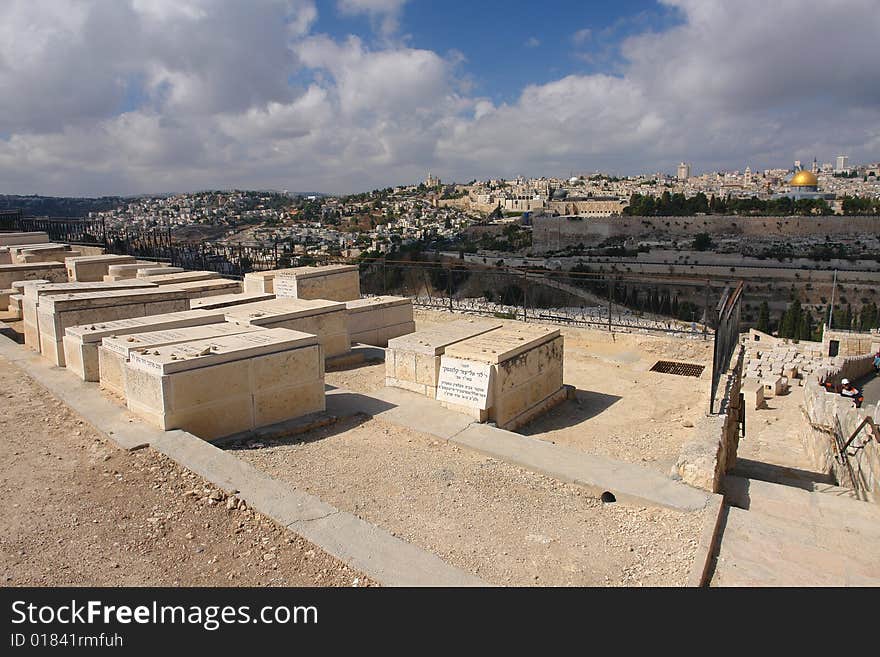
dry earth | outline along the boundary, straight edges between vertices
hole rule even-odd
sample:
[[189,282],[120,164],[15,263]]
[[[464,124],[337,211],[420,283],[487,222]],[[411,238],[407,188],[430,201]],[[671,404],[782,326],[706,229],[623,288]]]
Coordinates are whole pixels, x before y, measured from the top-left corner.
[[[696,420],[705,413],[708,402],[712,352],[712,340],[627,333],[610,333],[591,329],[567,328],[561,330],[565,338],[564,382],[577,388],[577,399],[566,402],[519,430],[520,433],[615,459],[647,466],[667,474],[671,472],[685,443],[694,438]],[[369,364],[353,370],[327,373],[326,380],[329,384],[361,392],[374,392],[384,387],[384,364]],[[660,359],[700,364],[707,366],[699,379],[648,371]],[[434,311],[416,311],[417,330],[462,318],[462,314],[453,314]]]
[[235,453],[263,470],[442,557],[446,561],[496,584],[514,585],[683,585],[693,558],[703,514],[605,504],[579,488],[459,448],[425,434],[362,416],[286,440],[253,443]]
[[373,584],[365,577],[301,538],[211,487],[205,480],[149,448],[135,452],[122,451],[5,359],[0,358],[0,496],[0,565],[5,585],[182,586],[345,586]]

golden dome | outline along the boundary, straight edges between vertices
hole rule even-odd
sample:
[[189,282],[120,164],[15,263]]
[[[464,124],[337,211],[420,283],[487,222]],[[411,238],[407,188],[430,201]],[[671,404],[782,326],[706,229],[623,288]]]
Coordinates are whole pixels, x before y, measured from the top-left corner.
[[818,187],[818,179],[811,171],[801,170],[796,173],[789,182],[790,187]]

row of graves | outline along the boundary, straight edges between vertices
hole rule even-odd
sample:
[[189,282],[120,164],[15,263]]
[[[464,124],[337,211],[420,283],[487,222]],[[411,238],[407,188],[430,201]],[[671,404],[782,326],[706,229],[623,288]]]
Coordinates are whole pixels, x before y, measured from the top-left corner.
[[745,346],[742,379],[742,390],[748,401],[756,410],[765,407],[766,399],[787,394],[793,386],[803,386],[808,378],[828,364],[823,355],[821,343],[815,343],[807,341],[796,343],[787,339],[778,338],[751,328],[744,342]]
[[67,256],[60,261],[4,263],[19,275],[6,290],[9,311],[21,319],[26,347],[40,353],[50,364],[66,368],[83,381],[94,382],[138,416],[159,429],[184,429],[208,441],[325,411],[325,368],[358,361],[351,345],[368,345],[385,348],[386,385],[417,392],[478,420],[513,429],[568,396],[563,382],[563,338],[556,329],[493,319],[461,319],[416,333],[411,299],[389,296],[361,297],[358,267],[346,265],[281,269],[247,274],[243,282],[226,279],[210,271],[188,271],[127,256],[96,254]]

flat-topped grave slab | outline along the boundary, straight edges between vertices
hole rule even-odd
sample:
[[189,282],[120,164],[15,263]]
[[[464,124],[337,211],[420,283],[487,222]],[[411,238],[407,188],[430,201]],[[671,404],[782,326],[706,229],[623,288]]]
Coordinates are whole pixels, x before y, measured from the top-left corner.
[[180,428],[207,440],[214,439],[321,411],[325,409],[323,355],[316,336],[286,329],[267,329],[249,333],[163,346],[130,354],[125,376],[125,394],[128,408],[153,425],[166,430]]
[[162,275],[176,273],[181,273],[185,271],[183,268],[163,265],[161,265],[151,267],[149,266],[138,268],[136,275],[138,277],[146,277],[158,275]]
[[46,243],[50,241],[46,232],[4,232],[0,234],[0,246],[6,246],[23,244]]
[[195,281],[200,281],[221,278],[218,273],[210,271],[196,271],[162,272],[157,275],[146,275],[143,270],[139,270],[137,276],[139,278],[160,285],[171,285]]
[[566,399],[567,393],[563,385],[563,365],[564,345],[560,330],[527,324],[508,325],[493,332],[464,340],[448,347],[442,356],[437,391],[437,399],[454,410],[467,413],[481,422],[492,421],[501,428],[513,430]]
[[348,301],[360,298],[359,269],[356,265],[329,265],[317,267],[301,267],[279,272],[274,279],[274,292],[278,298],[289,297],[301,299],[324,299],[338,301]]
[[403,388],[435,399],[441,357],[448,347],[463,340],[496,330],[504,326],[504,322],[500,320],[469,318],[451,322],[389,340],[385,358],[386,372],[385,386]]
[[98,356],[98,377],[101,387],[121,396],[125,394],[126,365],[132,353],[167,345],[206,340],[232,335],[248,333],[264,330],[256,327],[241,326],[225,322],[197,326],[169,328],[104,338],[97,350]]
[[227,321],[269,328],[287,328],[317,335],[323,349],[325,358],[333,358],[348,353],[351,345],[347,322],[347,311],[344,303],[317,299],[311,300],[287,298],[277,298],[273,300],[228,308],[225,316]]
[[40,351],[49,361],[58,366],[65,366],[63,339],[66,328],[79,325],[189,310],[189,302],[186,291],[157,287],[143,289],[98,291],[88,293],[51,295],[41,297],[37,309],[37,322],[39,329]]
[[412,300],[408,298],[385,295],[354,300],[345,302],[348,313],[349,331],[352,342],[382,347],[386,347],[390,339],[413,333],[415,329]]
[[79,282],[47,283],[43,281],[25,281],[24,292],[24,299],[22,303],[22,310],[25,345],[36,351],[40,351],[40,345],[38,315],[39,300],[43,297],[70,293],[86,293],[101,290],[122,290],[152,288],[159,289],[155,285],[141,281],[97,282]]
[[279,269],[245,273],[244,279],[244,291],[247,293],[274,293],[274,280],[278,274],[288,272],[294,271],[299,268],[284,268]]
[[224,322],[223,313],[204,310],[186,310],[178,312],[137,317],[66,327],[63,339],[63,346],[65,357],[65,366],[85,381],[99,381],[99,361],[98,348],[103,338],[111,336],[120,336],[157,330],[214,324]]
[[113,281],[130,279],[135,278],[139,269],[148,268],[162,268],[161,264],[156,262],[144,261],[139,260],[133,263],[115,264],[108,267],[107,273],[102,280],[107,281]]
[[42,279],[57,282],[61,282],[67,280],[65,265],[59,262],[39,262],[33,263],[0,264],[0,288],[10,288],[13,281]]
[[125,255],[104,254],[100,255],[69,257],[64,260],[69,280],[82,282],[101,281],[108,272],[109,266],[115,264],[135,263],[137,259],[133,256]]
[[185,291],[189,294],[189,299],[195,299],[220,295],[236,294],[241,292],[241,281],[222,278],[217,278],[198,281],[191,281],[174,283],[170,287]]
[[211,309],[224,308],[241,305],[273,300],[276,296],[270,293],[251,292],[222,294],[193,299],[189,300],[191,309]]

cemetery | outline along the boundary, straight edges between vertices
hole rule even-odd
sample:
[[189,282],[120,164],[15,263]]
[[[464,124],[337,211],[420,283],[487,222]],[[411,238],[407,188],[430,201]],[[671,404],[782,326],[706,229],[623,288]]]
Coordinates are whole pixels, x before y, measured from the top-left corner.
[[[683,585],[688,578],[709,495],[670,478],[678,451],[694,433],[681,425],[705,395],[706,379],[684,382],[647,371],[675,345],[689,361],[705,362],[710,344],[695,335],[675,340],[623,333],[610,340],[606,333],[531,321],[447,311],[414,311],[412,297],[361,295],[358,266],[334,265],[246,273],[242,281],[118,255],[67,256],[63,262],[18,263],[3,302],[7,320],[32,354],[72,384],[94,386],[106,403],[127,415],[129,423],[163,433],[173,442],[181,430],[277,481],[305,487],[377,531],[403,536],[415,549],[439,556],[455,570],[502,584],[646,583]],[[622,531],[629,537],[596,562],[596,537],[554,505],[575,509],[608,532]],[[649,541],[666,546],[663,558],[627,547]],[[598,496],[606,494],[628,502],[609,515]],[[642,386],[662,382],[670,396],[644,395]],[[431,516],[437,513],[451,529],[429,530]],[[535,550],[536,573],[521,557]],[[407,517],[397,499],[405,502],[419,514]],[[522,504],[528,516],[513,520]],[[503,554],[495,566],[488,556]]]

